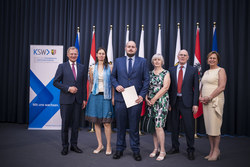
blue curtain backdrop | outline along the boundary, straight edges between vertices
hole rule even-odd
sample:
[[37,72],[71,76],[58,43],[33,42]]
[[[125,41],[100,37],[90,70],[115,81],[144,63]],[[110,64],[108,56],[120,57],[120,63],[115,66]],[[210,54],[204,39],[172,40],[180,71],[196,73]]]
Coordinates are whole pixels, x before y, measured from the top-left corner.
[[[165,68],[173,67],[174,59],[177,28],[177,23],[180,22],[181,32],[181,42],[182,48],[188,49],[190,56],[189,64],[193,65],[193,58],[195,47],[196,23],[200,22],[200,41],[202,65],[203,71],[207,70],[206,59],[206,55],[212,48],[212,32],[213,22],[217,23],[217,30],[218,50],[221,56],[221,61],[220,65],[225,68],[228,76],[228,80],[225,94],[226,98],[223,121],[222,133],[233,135],[245,135],[250,136],[250,101],[249,97],[250,91],[249,87],[250,83],[249,75],[250,73],[249,59],[250,47],[250,10],[250,4],[248,0],[133,0],[2,0],[0,3],[0,47],[1,53],[0,70],[1,78],[0,87],[1,91],[0,96],[0,122],[28,123],[29,101],[29,50],[30,44],[49,45],[64,45],[64,61],[66,61],[66,50],[69,46],[74,45],[78,26],[80,27],[80,32],[81,63],[88,65],[91,46],[92,30],[92,26],[96,26],[96,48],[101,46],[106,47],[108,42],[109,28],[112,23],[113,27],[113,38],[114,58],[119,57],[124,55],[126,25],[129,25],[130,32],[129,36],[130,40],[134,40],[139,45],[141,26],[143,23],[145,31],[145,56],[148,60],[148,66],[152,69],[150,59],[156,50],[157,37],[158,33],[158,24],[161,24],[162,32],[162,49],[165,60]],[[198,132],[205,133],[203,119],[201,116],[198,120]]]

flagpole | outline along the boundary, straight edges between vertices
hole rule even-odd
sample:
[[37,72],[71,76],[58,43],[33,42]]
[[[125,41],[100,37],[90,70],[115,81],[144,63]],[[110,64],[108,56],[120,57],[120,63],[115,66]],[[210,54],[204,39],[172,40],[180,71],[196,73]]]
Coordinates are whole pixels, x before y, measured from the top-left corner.
[[[78,36],[80,32],[80,27],[77,27],[77,31],[78,41],[79,45],[81,43],[79,43],[80,39],[79,41],[80,36]],[[79,46],[78,50],[79,50],[78,52],[80,52],[80,48],[80,46]],[[78,129],[81,130],[81,128]],[[78,56],[80,56],[79,54]]]
[[[175,54],[174,66],[177,66],[179,63],[178,62],[177,55],[181,48],[178,48],[178,46],[181,46],[177,44],[181,44],[179,43],[178,42],[179,39],[178,38],[180,37],[178,32],[179,32],[180,27],[180,23],[178,21],[177,26],[177,32],[176,45]],[[182,126],[182,122],[180,117],[180,123],[179,121],[180,130]],[[179,138],[184,137],[184,135],[183,134],[179,134]],[[175,63],[176,60],[177,62]]]
[[[142,131],[141,131],[141,118],[139,122],[139,134],[141,136],[144,135],[144,133],[142,133]],[[142,30],[141,31],[144,31],[144,25],[142,25]],[[144,41],[140,41],[140,42],[144,42]],[[140,50],[139,51],[141,52]],[[141,49],[141,48],[140,48]]]
[[[94,131],[95,133],[94,127],[94,123],[92,121],[91,126],[91,128],[89,132],[93,133]],[[95,26],[93,26],[93,32],[95,32]],[[92,35],[93,35],[93,34],[92,33]],[[90,92],[90,91],[89,90],[89,92]]]
[[[196,139],[201,137],[197,135],[197,118],[195,118],[195,131],[194,138]],[[197,31],[199,28],[199,22],[197,22]],[[198,111],[197,110],[197,112],[198,112]]]

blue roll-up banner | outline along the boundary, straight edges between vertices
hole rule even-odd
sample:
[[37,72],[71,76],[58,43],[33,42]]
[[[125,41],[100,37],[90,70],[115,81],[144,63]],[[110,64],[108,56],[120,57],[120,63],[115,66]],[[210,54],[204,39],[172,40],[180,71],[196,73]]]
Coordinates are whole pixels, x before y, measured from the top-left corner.
[[53,86],[53,81],[58,65],[63,62],[63,46],[57,45],[30,45],[30,80],[29,113],[29,129],[38,129],[61,130],[61,124],[60,109],[59,100],[60,92],[57,88]]

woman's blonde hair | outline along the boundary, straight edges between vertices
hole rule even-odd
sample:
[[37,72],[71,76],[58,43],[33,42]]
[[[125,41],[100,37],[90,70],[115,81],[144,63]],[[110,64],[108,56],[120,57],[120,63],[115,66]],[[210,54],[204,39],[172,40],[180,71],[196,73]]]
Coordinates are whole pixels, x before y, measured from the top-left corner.
[[158,54],[154,54],[151,60],[152,65],[155,65],[153,63],[154,59],[160,59],[162,63],[163,66],[164,64],[164,59],[162,55],[163,54],[156,53]]

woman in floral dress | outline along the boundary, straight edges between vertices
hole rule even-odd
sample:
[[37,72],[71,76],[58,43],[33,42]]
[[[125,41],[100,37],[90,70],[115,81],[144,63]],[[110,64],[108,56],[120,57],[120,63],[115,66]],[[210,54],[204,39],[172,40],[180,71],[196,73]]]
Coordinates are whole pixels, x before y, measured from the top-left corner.
[[[153,152],[148,156],[154,158],[159,151],[160,151],[159,155],[156,160],[160,161],[164,159],[166,154],[165,149],[165,136],[164,129],[168,112],[169,100],[168,90],[170,85],[170,76],[168,71],[162,68],[164,61],[163,56],[160,54],[156,54],[152,57],[151,62],[154,66],[154,70],[150,72],[150,85],[148,95],[146,96],[146,100],[148,107],[148,112],[149,116],[151,116],[155,118],[155,133],[153,134],[154,148]],[[160,149],[159,147],[160,144]]]

